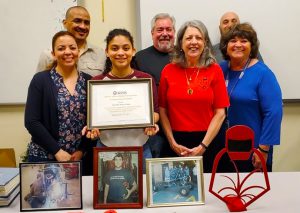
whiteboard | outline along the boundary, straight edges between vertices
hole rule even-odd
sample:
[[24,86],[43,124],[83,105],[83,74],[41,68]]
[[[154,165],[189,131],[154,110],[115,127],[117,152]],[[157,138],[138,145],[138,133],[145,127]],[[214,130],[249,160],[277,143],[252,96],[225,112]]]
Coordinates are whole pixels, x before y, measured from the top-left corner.
[[1,46],[0,57],[0,104],[24,104],[26,101],[28,86],[35,72],[40,54],[43,50],[51,46],[52,36],[58,31],[63,29],[62,21],[64,18],[66,10],[71,6],[77,5],[77,0],[0,0],[0,11],[1,17],[0,21],[1,27],[1,31],[0,42]]
[[299,69],[300,51],[300,0],[205,0],[139,0],[137,5],[138,23],[138,40],[142,49],[152,45],[151,34],[151,29],[150,22],[154,15],[161,12],[166,12],[175,17],[176,21],[176,30],[186,21],[196,19],[201,20],[207,27],[213,44],[219,43],[220,35],[218,26],[220,17],[227,11],[235,11],[239,16],[241,22],[250,22],[257,32],[260,43],[260,52],[264,61],[276,75],[282,90],[283,95],[283,99],[294,101],[300,100],[300,73]]

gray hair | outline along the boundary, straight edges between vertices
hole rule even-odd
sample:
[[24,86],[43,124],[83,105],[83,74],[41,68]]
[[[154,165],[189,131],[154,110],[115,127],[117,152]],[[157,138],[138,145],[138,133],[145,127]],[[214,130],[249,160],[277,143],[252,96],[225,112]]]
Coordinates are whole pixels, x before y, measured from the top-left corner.
[[188,66],[186,60],[185,55],[182,49],[182,43],[183,37],[185,32],[188,27],[192,27],[198,29],[204,38],[203,38],[205,42],[203,51],[199,60],[199,62],[200,66],[207,67],[216,62],[216,60],[212,52],[212,44],[209,37],[207,29],[203,23],[201,21],[197,20],[191,20],[193,21],[188,21],[183,24],[180,28],[177,34],[177,38],[174,50],[172,54],[172,62],[184,68]]
[[156,21],[159,19],[170,19],[172,22],[173,29],[175,30],[175,25],[176,21],[175,18],[167,13],[160,13],[156,15],[152,18],[151,23],[151,30],[152,32],[155,26]]

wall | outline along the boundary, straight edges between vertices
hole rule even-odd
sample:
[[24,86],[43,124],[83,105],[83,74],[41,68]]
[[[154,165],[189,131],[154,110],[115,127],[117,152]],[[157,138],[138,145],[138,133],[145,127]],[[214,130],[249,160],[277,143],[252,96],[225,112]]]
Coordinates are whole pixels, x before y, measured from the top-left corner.
[[130,31],[136,39],[136,12],[135,14],[136,8],[136,0],[104,0],[104,23],[102,20],[102,0],[78,0],[78,4],[86,7],[90,13],[91,17],[91,31],[88,38],[90,42],[101,46],[101,47],[105,48],[105,40],[104,42],[106,36],[109,31],[115,28],[124,28]]
[[[89,35],[90,42],[95,43],[102,42],[103,47],[103,41],[108,31],[114,27],[120,27],[127,28],[133,35],[136,39],[136,20],[135,16],[136,6],[136,2],[132,0],[106,0],[105,3],[106,18],[104,23],[102,23],[101,14],[99,16],[99,11],[101,11],[101,1],[97,0],[87,0],[83,1],[79,1],[79,4],[86,6],[90,12],[92,17],[92,29],[90,37]],[[296,104],[286,104],[284,107],[284,115],[282,125],[282,130],[281,145],[275,148],[274,159],[274,171],[300,171],[300,144],[300,133],[299,129],[300,119],[300,103]],[[15,148],[17,159],[25,151],[28,140],[31,138],[24,127],[24,106],[0,106],[0,134],[1,132],[0,148],[12,147]],[[113,11],[113,14],[107,11]]]
[[18,162],[20,157],[26,149],[26,146],[30,139],[30,136],[24,126],[24,106],[1,106],[0,104],[0,133],[1,137],[0,142],[0,148],[14,148],[17,160]]
[[42,0],[28,0],[24,1],[14,0],[1,0],[0,4],[1,24],[3,33],[0,37],[0,41],[3,51],[0,51],[0,65],[1,63],[0,75],[5,77],[0,78],[0,91],[11,91],[8,93],[2,93],[0,97],[0,104],[23,104],[26,102],[27,88],[31,79],[33,74],[36,72],[37,64],[36,62],[39,57],[42,50],[51,46],[51,39],[55,32],[63,29],[62,21],[68,8],[77,4],[76,0]]
[[[206,26],[209,32],[210,38],[213,44],[219,43],[220,35],[218,27],[219,23],[219,17],[227,11],[234,11],[240,15],[241,22],[251,22],[257,33],[260,43],[260,52],[264,61],[276,75],[281,86],[283,99],[300,99],[300,84],[297,82],[300,77],[300,73],[294,64],[298,64],[298,60],[300,56],[300,45],[295,45],[294,42],[285,42],[284,45],[278,45],[278,41],[287,36],[290,41],[296,41],[300,32],[300,28],[295,26],[300,26],[300,20],[299,14],[300,6],[299,0],[289,0],[287,5],[286,0],[277,0],[275,5],[273,0],[220,0],[216,1],[202,0],[188,0],[184,1],[180,0],[138,0],[139,5],[138,10],[141,15],[138,19],[140,23],[137,28],[141,30],[140,34],[141,38],[142,47],[146,47],[150,45],[152,41],[150,33],[151,27],[149,21],[157,12],[167,12],[175,16],[177,30],[185,22],[189,20],[198,19],[202,21]],[[265,10],[272,5],[272,10]],[[284,14],[279,19],[277,14]],[[277,27],[270,27],[266,28],[266,26],[273,26]],[[282,63],[286,61],[290,63]]]
[[[91,25],[91,31],[89,37],[89,42],[105,47],[104,40],[108,31],[116,27],[128,29],[132,33],[134,37],[136,37],[135,22],[135,10],[136,12],[135,0],[104,0],[105,14],[104,22],[102,22],[101,9],[101,0],[78,0],[78,4],[86,7],[90,13],[92,22]],[[27,144],[30,140],[30,136],[24,126],[24,105],[0,105],[0,132],[1,136],[0,143],[0,148],[9,148],[11,147],[15,149],[17,161],[19,161],[20,155],[23,154],[26,149]],[[7,91],[1,91],[1,96]],[[109,11],[115,12],[113,14]],[[27,88],[25,88],[26,92]]]
[[300,133],[299,129],[300,119],[300,104],[299,103],[295,104],[289,104],[284,106],[284,113],[281,132],[281,145],[276,147],[275,146],[274,159],[274,171],[300,171],[300,154],[299,156],[300,150]]

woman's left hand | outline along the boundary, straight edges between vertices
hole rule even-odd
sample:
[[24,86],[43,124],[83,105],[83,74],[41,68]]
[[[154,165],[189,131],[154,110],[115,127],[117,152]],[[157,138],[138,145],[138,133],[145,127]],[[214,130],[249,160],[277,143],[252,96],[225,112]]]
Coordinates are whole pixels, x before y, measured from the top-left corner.
[[147,127],[144,129],[144,133],[145,135],[152,136],[156,134],[159,130],[159,126],[156,124],[152,127]]
[[184,154],[185,157],[192,156],[202,156],[204,154],[205,150],[206,149],[202,147],[204,146],[199,146],[195,147],[189,150],[191,151],[186,153],[181,153]]
[[[262,167],[262,162],[261,160],[255,152],[252,157],[252,163],[254,168],[257,169],[261,169]],[[265,163],[267,162],[268,154],[268,153],[259,152],[262,154],[262,155],[265,161]]]
[[73,161],[77,161],[81,160],[83,156],[83,152],[79,150],[75,151],[71,156],[71,160]]

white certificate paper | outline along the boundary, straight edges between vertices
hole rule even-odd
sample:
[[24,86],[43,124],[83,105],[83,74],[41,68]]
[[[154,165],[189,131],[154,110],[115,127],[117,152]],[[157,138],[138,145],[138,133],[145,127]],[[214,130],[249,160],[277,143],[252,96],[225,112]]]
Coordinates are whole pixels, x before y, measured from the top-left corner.
[[[133,80],[131,81],[127,80],[124,82],[120,82],[110,81],[111,83],[96,84],[91,87],[89,104],[90,104],[88,116],[90,120],[90,125],[93,127],[97,127],[101,129],[122,128],[126,128],[142,126],[151,126],[153,121],[152,92],[151,87],[149,87],[149,83],[141,81]],[[149,81],[151,86],[151,80]]]

